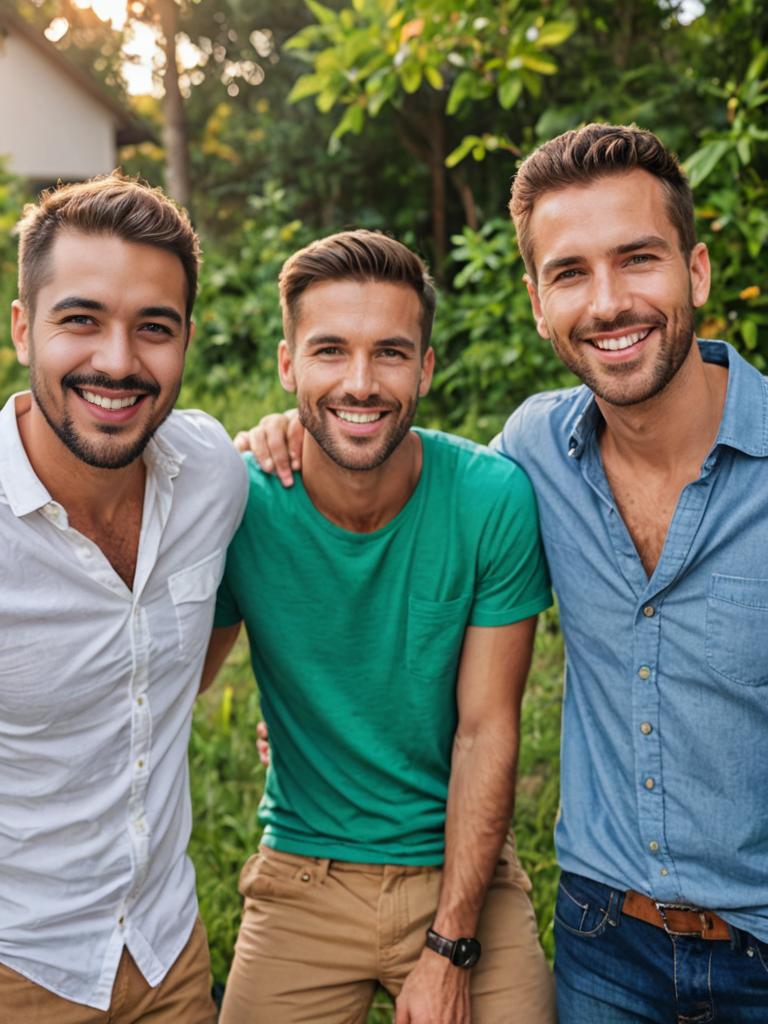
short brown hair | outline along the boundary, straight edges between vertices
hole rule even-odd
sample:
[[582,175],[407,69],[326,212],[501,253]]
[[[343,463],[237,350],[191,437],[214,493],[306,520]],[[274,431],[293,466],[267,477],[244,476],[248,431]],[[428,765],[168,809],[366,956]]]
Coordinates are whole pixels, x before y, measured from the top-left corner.
[[113,235],[126,241],[158,247],[176,255],[182,264],[187,284],[186,315],[189,322],[196,295],[200,258],[199,241],[186,212],[177,206],[158,188],[116,172],[83,182],[61,186],[45,191],[37,202],[25,207],[17,228],[19,236],[19,297],[33,316],[37,294],[48,272],[49,254],[59,231],[71,230],[94,235]]
[[380,232],[360,229],[334,234],[316,241],[293,254],[283,265],[279,278],[280,299],[285,335],[290,345],[299,313],[301,296],[312,285],[327,281],[348,280],[401,283],[413,288],[419,298],[421,306],[421,341],[423,354],[429,346],[436,305],[435,287],[426,265],[417,255],[400,242]]
[[668,217],[678,232],[680,246],[687,258],[696,243],[693,200],[689,183],[676,157],[650,132],[631,125],[593,124],[565,133],[545,143],[523,161],[514,179],[509,207],[516,228],[518,243],[528,273],[535,279],[536,275],[530,227],[530,221],[535,203],[542,194],[575,185],[590,183],[602,177],[638,169],[645,170],[659,180],[665,193]]

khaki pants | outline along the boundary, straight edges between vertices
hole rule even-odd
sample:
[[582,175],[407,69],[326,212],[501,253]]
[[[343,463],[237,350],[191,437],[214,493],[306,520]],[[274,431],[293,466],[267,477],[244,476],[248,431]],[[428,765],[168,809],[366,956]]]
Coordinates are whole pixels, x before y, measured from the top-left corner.
[[[248,860],[241,874],[240,889],[245,898],[242,921],[219,1024],[363,1024],[378,983],[395,998],[423,949],[426,930],[434,918],[441,877],[440,868],[358,864],[285,854],[264,847]],[[553,981],[538,939],[533,910],[527,895],[530,885],[510,841],[505,847],[487,896],[477,933],[484,953],[471,975],[472,1024],[551,1024],[555,1019]]]
[[199,918],[187,944],[162,982],[155,989],[149,986],[128,952],[124,949],[113,988],[110,1008],[104,1012],[63,998],[32,982],[7,967],[0,965],[0,1024],[144,1024],[216,1024],[216,1010],[210,994],[210,976],[209,957],[205,930]]

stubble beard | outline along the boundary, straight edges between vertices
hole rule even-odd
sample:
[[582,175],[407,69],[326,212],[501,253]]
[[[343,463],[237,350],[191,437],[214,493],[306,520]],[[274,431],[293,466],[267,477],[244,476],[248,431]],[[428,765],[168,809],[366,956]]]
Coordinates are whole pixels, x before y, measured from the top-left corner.
[[[387,404],[389,415],[395,418],[395,424],[387,436],[379,440],[379,446],[366,456],[365,447],[372,444],[369,437],[349,437],[348,442],[356,446],[361,452],[361,459],[353,459],[337,441],[323,419],[320,411],[329,403],[320,398],[315,412],[307,399],[299,397],[298,406],[299,419],[304,427],[327,456],[341,468],[352,471],[368,471],[378,468],[391,456],[408,434],[415,416],[417,397],[413,396],[405,407],[400,403]],[[382,402],[366,403],[346,398],[341,403],[347,408],[362,411],[373,406],[381,408]],[[328,411],[327,416],[334,415]]]
[[[42,384],[33,363],[30,368],[30,386],[33,398],[50,428],[61,442],[77,459],[94,468],[116,470],[125,468],[141,456],[155,432],[170,415],[181,387],[181,379],[169,399],[166,408],[156,415],[150,417],[141,433],[132,442],[120,444],[118,438],[124,428],[117,424],[99,424],[96,428],[105,440],[100,444],[94,443],[79,433],[70,414],[65,409],[59,419],[54,416],[48,401],[51,392]],[[145,391],[148,395],[143,401],[148,402],[160,395],[160,388],[155,382],[133,378],[126,378],[118,382],[93,375],[89,377],[66,375],[61,382],[62,396],[75,387],[90,386],[106,390],[135,389]]]
[[686,305],[678,308],[669,318],[661,318],[653,324],[660,334],[655,360],[649,371],[644,371],[641,381],[633,382],[631,377],[639,372],[632,362],[596,368],[588,358],[578,358],[578,349],[591,343],[579,340],[579,335],[584,336],[595,333],[616,331],[648,320],[630,312],[621,315],[611,322],[595,322],[582,326],[571,335],[572,340],[565,345],[553,331],[552,344],[558,358],[597,396],[609,404],[617,406],[630,406],[644,402],[656,396],[668,386],[686,360],[694,340],[695,321],[694,308],[689,298]]

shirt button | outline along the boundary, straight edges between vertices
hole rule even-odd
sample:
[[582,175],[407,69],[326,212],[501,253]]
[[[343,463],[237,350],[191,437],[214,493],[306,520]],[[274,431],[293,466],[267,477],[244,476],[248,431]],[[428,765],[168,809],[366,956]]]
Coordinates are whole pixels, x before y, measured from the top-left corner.
[[650,677],[651,671],[648,666],[643,665],[639,669],[637,674],[641,679],[646,680]]
[[140,758],[136,761],[136,765],[137,769],[141,769],[144,767],[144,763],[145,763],[143,758]]
[[144,702],[144,700],[142,696],[138,696],[140,697],[137,697],[136,702],[138,706],[142,706]]
[[658,852],[659,848],[659,843],[656,841],[651,841],[649,844],[650,851],[654,853]]
[[660,870],[660,876],[665,877],[669,875],[668,869],[664,868],[663,868],[661,869]]
[[640,726],[640,730],[642,734],[647,736],[651,733],[653,728],[650,722],[643,722]]
[[655,609],[652,605],[648,605],[643,608],[643,615],[648,618],[653,617],[655,613]]
[[300,877],[301,877],[301,881],[305,882],[309,882],[311,880],[311,876],[308,872],[304,872]]
[[123,927],[125,919],[123,915],[121,915],[118,920],[118,926]]
[[644,784],[646,789],[650,791],[654,788],[655,782],[653,778],[650,777],[646,779]]

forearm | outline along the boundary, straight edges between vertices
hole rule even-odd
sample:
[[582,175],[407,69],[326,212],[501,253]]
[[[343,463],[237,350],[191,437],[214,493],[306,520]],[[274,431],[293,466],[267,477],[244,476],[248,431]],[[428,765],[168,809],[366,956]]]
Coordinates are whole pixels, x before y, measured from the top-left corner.
[[507,722],[490,722],[471,734],[457,730],[454,742],[446,821],[446,852],[440,897],[433,927],[439,933],[449,938],[475,935],[486,892],[498,861],[499,853],[507,833],[513,808],[519,731]]

